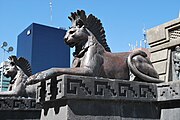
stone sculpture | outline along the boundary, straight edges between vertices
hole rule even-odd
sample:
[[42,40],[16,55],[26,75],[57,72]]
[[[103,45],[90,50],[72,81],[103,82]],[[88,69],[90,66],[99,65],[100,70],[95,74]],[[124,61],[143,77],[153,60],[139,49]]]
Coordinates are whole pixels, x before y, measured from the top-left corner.
[[73,54],[74,58],[72,68],[53,68],[37,73],[33,75],[28,78],[27,84],[32,84],[49,79],[54,76],[62,75],[63,74],[80,75],[87,76],[100,77],[116,79],[129,80],[130,78],[129,72],[131,72],[135,75],[135,79],[141,80],[141,81],[158,83],[164,82],[158,79],[158,75],[151,63],[147,57],[146,53],[142,51],[129,52],[115,53],[111,53],[110,49],[107,44],[105,36],[105,32],[101,22],[98,18],[91,14],[86,17],[85,11],[81,10],[77,10],[77,12],[71,13],[70,19],[72,23],[72,27],[68,30],[64,38],[66,44],[71,47],[75,47],[75,51]]
[[174,56],[173,54],[174,67],[175,73],[178,80],[180,79],[180,46],[176,46],[175,49]]
[[16,56],[10,56],[9,59],[11,61],[8,61],[6,66],[3,67],[5,67],[3,73],[4,76],[9,77],[11,78],[9,86],[7,91],[0,92],[0,96],[6,96],[10,97],[14,96],[19,97],[30,97],[35,98],[36,92],[36,85],[31,85],[27,86],[25,85],[27,78],[31,75],[31,68],[29,63],[25,58],[21,57],[17,59]]

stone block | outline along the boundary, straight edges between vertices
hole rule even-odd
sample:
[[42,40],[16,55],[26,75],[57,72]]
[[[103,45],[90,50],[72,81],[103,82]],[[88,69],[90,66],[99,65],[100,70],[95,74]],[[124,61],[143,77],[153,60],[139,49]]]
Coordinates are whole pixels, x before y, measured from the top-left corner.
[[148,36],[147,37],[148,43],[151,44],[157,42],[161,40],[166,39],[165,29],[165,25],[160,25],[162,26],[158,26],[154,28],[148,30],[147,33]]
[[[46,81],[46,88],[41,88],[42,84],[38,86],[38,89],[44,89],[44,92],[43,90],[41,95],[41,93],[37,93],[37,102],[43,102],[60,99],[93,99],[102,100],[100,99],[107,100],[131,100],[156,101],[157,97],[156,85],[152,83],[146,83],[131,81],[114,79],[100,78],[88,77],[84,76],[62,75],[63,76],[58,76],[56,80],[54,78]],[[42,90],[38,90],[38,92],[41,91]]]
[[151,47],[151,44],[161,41],[165,42],[170,40],[166,38],[168,37],[167,29],[168,30],[172,28],[177,27],[177,26],[180,22],[180,18],[176,18],[178,19],[173,20],[158,26],[150,29],[148,30],[147,31],[147,38],[148,42],[150,45]]
[[[160,119],[163,120],[178,120],[180,117],[180,108],[165,108],[167,109],[162,109],[161,111],[161,115]],[[178,102],[177,104],[179,104]]]
[[168,49],[163,49],[165,50],[154,52],[155,53],[151,53],[151,58],[150,59],[152,63],[155,62],[166,60],[167,60],[168,56]]
[[174,81],[173,82],[163,83],[161,84],[157,84],[158,98],[157,100],[160,101],[165,101],[176,100],[180,100],[180,81]]
[[40,118],[41,112],[41,108],[42,108],[41,104],[36,104],[36,103],[35,99],[27,98],[23,98],[7,97],[0,97],[0,117],[1,115],[0,119],[3,120],[39,120]]
[[149,52],[153,52],[151,53],[162,50],[169,48],[167,49],[170,49],[180,44],[180,38],[175,39],[177,40],[173,40],[159,45],[151,47],[149,50],[151,51]]
[[162,74],[166,73],[167,66],[167,62],[166,61],[163,61],[159,62],[153,63],[153,65],[155,69],[158,73],[158,74]]
[[164,80],[165,82],[166,78],[166,75],[164,74],[160,75],[159,74],[159,79],[162,80]]
[[[37,102],[43,103],[43,108],[41,112],[41,120],[55,120],[59,119],[68,120],[113,120],[125,119],[134,120],[135,117],[138,120],[145,119],[143,120],[155,119],[159,120],[160,112],[155,103],[157,100],[157,91],[156,84],[131,81],[112,79],[92,77],[83,76],[67,75],[58,76],[55,80],[54,78],[46,81],[46,82],[38,85],[39,92],[37,98]],[[47,92],[42,92],[42,89],[43,89]],[[45,88],[41,88],[45,84]],[[146,109],[143,108],[146,106]]]
[[102,78],[82,76],[68,75],[63,75],[46,81],[39,84],[38,89],[37,102],[41,103],[43,107],[41,113],[41,120],[55,120],[59,119],[66,120],[120,120],[118,119],[127,120],[180,120],[180,81],[175,81],[164,83],[157,84],[140,82],[133,81],[129,81],[114,79]]
[[55,120],[59,119],[66,120],[119,120],[124,119],[135,120],[159,120],[160,116],[159,117],[160,112],[161,111],[157,109],[156,104],[148,102],[141,102],[133,101],[135,102],[130,101],[102,100],[97,100],[71,99],[67,99],[69,100],[60,101],[62,100],[53,101],[51,101],[55,103],[53,105],[44,107],[41,114],[41,120]]

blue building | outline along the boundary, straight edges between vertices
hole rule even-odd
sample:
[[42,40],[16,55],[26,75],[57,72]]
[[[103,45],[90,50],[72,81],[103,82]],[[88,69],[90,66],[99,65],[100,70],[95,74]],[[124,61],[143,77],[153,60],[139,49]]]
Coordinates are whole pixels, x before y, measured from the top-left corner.
[[27,59],[30,62],[32,69],[33,74],[53,67],[62,67],[60,68],[70,67],[70,48],[64,43],[64,39],[63,39],[66,32],[66,30],[62,29],[55,28],[47,26],[34,23],[28,27],[20,34],[18,35],[17,48],[17,57],[23,57]]

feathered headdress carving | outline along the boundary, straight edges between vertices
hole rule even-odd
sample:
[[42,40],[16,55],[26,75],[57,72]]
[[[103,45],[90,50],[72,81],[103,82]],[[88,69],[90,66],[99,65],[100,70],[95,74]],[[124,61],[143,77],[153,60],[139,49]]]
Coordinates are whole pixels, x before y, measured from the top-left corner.
[[74,24],[75,26],[77,20],[81,20],[86,28],[88,28],[94,35],[100,44],[104,47],[106,51],[111,52],[111,51],[108,45],[107,46],[105,31],[100,20],[93,15],[91,14],[87,16],[86,15],[84,10],[77,10],[77,12],[74,12],[70,14],[72,15],[68,17],[71,21],[74,27]]
[[26,58],[21,57],[17,59],[17,57],[15,56],[11,56],[8,58],[11,62],[16,63],[14,64],[21,68],[24,73],[28,76],[31,76],[32,74],[31,66],[30,65],[28,61],[29,60],[24,59]]

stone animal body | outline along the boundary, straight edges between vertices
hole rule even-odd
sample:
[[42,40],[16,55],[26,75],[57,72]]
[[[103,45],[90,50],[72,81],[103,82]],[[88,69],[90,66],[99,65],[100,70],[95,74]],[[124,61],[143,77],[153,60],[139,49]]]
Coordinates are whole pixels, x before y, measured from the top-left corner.
[[21,57],[18,59],[17,60],[16,56],[10,56],[9,59],[10,60],[4,67],[3,75],[9,78],[9,77],[11,78],[9,86],[7,91],[0,92],[0,96],[6,96],[11,97],[9,96],[22,97],[30,97],[35,98],[36,92],[36,85],[32,85],[26,86],[25,82],[26,84],[27,79],[31,74],[31,68],[29,62],[25,59]]
[[153,82],[158,83],[163,81],[158,79],[158,75],[151,63],[148,59],[146,55],[143,51],[129,52],[115,53],[111,53],[110,49],[106,42],[105,36],[105,32],[99,19],[92,15],[86,16],[84,10],[78,11],[70,14],[69,18],[72,22],[72,26],[67,32],[64,38],[66,44],[71,47],[75,47],[75,51],[73,54],[74,58],[72,68],[52,68],[41,72],[36,74],[29,77],[27,84],[32,84],[51,78],[52,76],[56,76],[64,74],[80,75],[87,76],[102,77],[115,79],[130,80],[130,72],[134,74],[137,78],[142,80],[140,81]]

